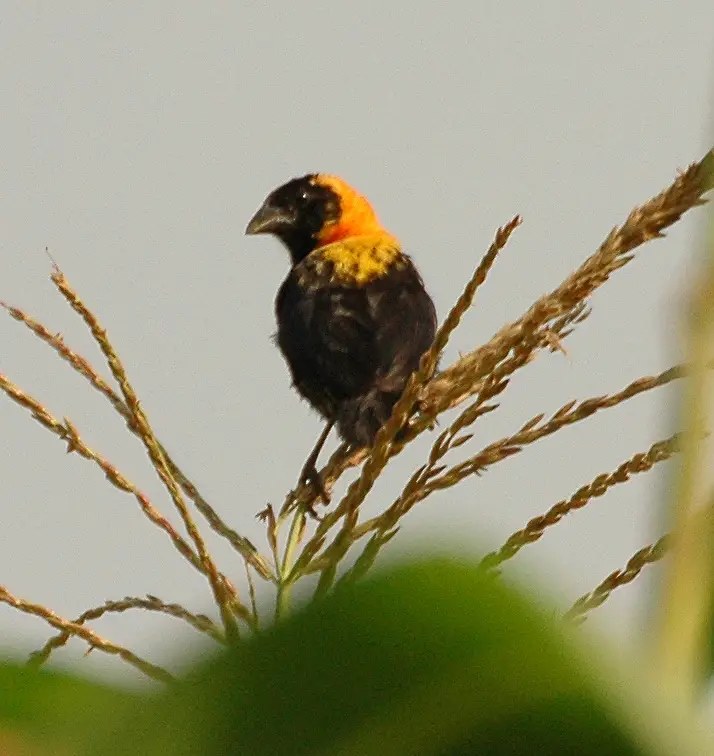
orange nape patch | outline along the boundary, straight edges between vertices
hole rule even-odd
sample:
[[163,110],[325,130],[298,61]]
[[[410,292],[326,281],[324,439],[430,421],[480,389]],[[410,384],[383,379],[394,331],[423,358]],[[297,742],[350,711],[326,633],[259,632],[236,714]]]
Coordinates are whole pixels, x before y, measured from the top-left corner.
[[383,234],[390,236],[380,223],[369,201],[340,178],[332,175],[318,174],[314,182],[330,189],[340,198],[341,211],[340,216],[336,221],[328,222],[316,236],[319,247],[356,236],[375,235]]

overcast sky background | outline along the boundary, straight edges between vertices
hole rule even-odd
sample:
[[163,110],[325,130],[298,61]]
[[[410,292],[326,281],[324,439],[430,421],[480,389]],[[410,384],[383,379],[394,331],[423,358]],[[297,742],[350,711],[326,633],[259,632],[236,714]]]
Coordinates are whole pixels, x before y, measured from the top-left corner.
[[[483,342],[571,272],[636,205],[658,192],[711,145],[714,68],[714,7],[710,0],[549,3],[498,2],[344,3],[44,3],[27,1],[6,6],[0,25],[0,145],[0,297],[34,314],[108,374],[89,335],[50,284],[46,246],[109,331],[159,436],[216,508],[241,532],[265,548],[264,530],[253,515],[268,502],[280,505],[321,427],[319,420],[290,389],[285,365],[270,339],[274,330],[273,297],[287,270],[287,256],[274,239],[244,237],[245,224],[270,189],[306,171],[336,172],[365,193],[417,263],[443,318],[499,227],[519,212],[524,218],[446,353],[445,363]],[[96,466],[73,454],[8,399],[0,395],[0,584],[69,618],[107,599],[149,593],[210,612],[208,585],[140,513],[134,498],[109,486]],[[682,295],[696,268],[694,247],[704,212],[692,213],[664,239],[649,244],[592,299],[593,315],[567,340],[568,356],[545,355],[515,377],[499,411],[478,423],[471,454],[541,412],[553,412],[568,400],[616,391],[638,376],[657,373],[677,360]],[[410,514],[388,553],[395,559],[429,548],[479,556],[580,486],[673,432],[676,391],[661,389],[543,440],[464,485],[426,500]],[[576,512],[513,560],[507,575],[541,586],[563,609],[658,536],[658,503],[669,474],[666,465]],[[85,438],[142,487],[167,514],[171,508],[139,445],[99,395],[19,324],[0,317],[0,369],[59,416],[69,416]],[[195,636],[175,620],[134,612],[97,623],[99,632],[158,662],[170,663]],[[651,570],[593,614],[589,625],[619,645],[640,638],[656,571]],[[0,605],[2,651],[21,656],[41,644],[50,633],[42,622]],[[75,643],[55,658],[89,673],[130,681],[122,664]],[[389,502],[429,448],[423,443],[392,464],[365,511]],[[209,538],[225,570],[244,583],[242,566],[229,549]]]

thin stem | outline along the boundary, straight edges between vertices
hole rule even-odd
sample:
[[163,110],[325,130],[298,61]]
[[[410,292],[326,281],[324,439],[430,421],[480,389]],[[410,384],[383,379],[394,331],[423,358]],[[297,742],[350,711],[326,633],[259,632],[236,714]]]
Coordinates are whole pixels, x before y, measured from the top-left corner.
[[710,245],[703,273],[697,280],[690,307],[687,334],[687,346],[691,367],[685,390],[683,409],[682,461],[672,490],[670,507],[674,523],[671,545],[672,558],[664,582],[652,652],[655,669],[664,689],[669,690],[689,704],[694,703],[705,681],[712,608],[712,549],[713,545],[712,494],[709,476],[710,454],[701,439],[714,423],[714,407],[711,400],[714,383],[707,366],[714,356],[714,226],[713,221],[710,231]]
[[297,547],[304,531],[306,515],[304,509],[298,509],[293,516],[282,563],[280,567],[275,616],[277,621],[284,617],[289,609],[292,584],[294,580],[291,574]]
[[638,576],[644,567],[662,559],[668,552],[671,536],[668,534],[663,536],[655,543],[641,549],[630,558],[624,568],[614,571],[593,590],[577,599],[564,615],[564,619],[578,623],[583,622],[589,612],[603,604],[610,596],[614,590],[631,582]]
[[68,283],[61,269],[55,264],[51,279],[73,310],[82,318],[105,357],[108,366],[123,395],[124,402],[130,413],[132,426],[136,429],[136,435],[143,443],[153,467],[168,493],[183,522],[185,529],[194,545],[204,573],[208,580],[223,622],[227,638],[235,641],[239,635],[234,610],[247,621],[249,613],[239,600],[236,590],[219,572],[189,511],[179,486],[168,465],[137,395],[129,380],[124,366],[101,324]]
[[[87,610],[72,621],[74,625],[84,625],[87,621],[99,619],[108,613],[124,612],[131,609],[140,609],[165,613],[185,621],[197,630],[209,635],[218,643],[225,644],[226,640],[224,635],[216,625],[206,615],[198,615],[190,612],[181,605],[176,603],[167,603],[151,595],[144,597],[126,597],[121,600],[107,601],[102,605]],[[27,664],[39,667],[50,657],[52,651],[65,645],[72,635],[71,631],[63,630],[48,640],[41,649],[31,653]]]
[[171,682],[175,679],[168,671],[143,659],[126,648],[112,642],[100,636],[83,625],[72,622],[58,615],[43,605],[36,604],[16,596],[9,592],[4,586],[0,586],[0,602],[5,603],[25,613],[40,617],[57,630],[79,637],[89,644],[90,649],[96,648],[108,654],[117,656],[143,673],[150,678],[160,682]]

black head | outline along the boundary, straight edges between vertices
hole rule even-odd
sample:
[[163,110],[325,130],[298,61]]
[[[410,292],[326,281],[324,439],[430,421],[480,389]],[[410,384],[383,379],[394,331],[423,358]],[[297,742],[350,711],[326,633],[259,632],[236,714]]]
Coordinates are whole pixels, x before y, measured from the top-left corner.
[[272,192],[250,221],[246,229],[246,234],[259,234],[264,233],[277,235],[289,250],[293,264],[300,262],[318,245],[318,236],[326,224],[337,222],[341,212],[339,195],[329,186],[319,183],[319,174],[309,174],[303,177],[293,179]]

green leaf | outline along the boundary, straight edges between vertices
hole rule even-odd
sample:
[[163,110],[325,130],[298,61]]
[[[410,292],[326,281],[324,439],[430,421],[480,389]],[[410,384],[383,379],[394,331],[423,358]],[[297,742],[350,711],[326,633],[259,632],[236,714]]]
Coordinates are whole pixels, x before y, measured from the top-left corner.
[[60,745],[63,753],[76,753],[88,746],[104,728],[107,721],[115,720],[121,710],[135,700],[134,696],[98,684],[76,679],[64,674],[44,670],[39,671],[14,664],[0,664],[0,753],[5,753],[4,738],[10,737],[28,747],[30,743],[36,748],[31,753],[58,753]]
[[398,568],[361,583],[344,585],[333,596],[304,610],[240,647],[211,660],[126,719],[125,725],[105,737],[93,754],[215,754],[361,756],[425,756],[571,754],[620,756],[712,753],[711,744],[695,741],[694,727],[684,716],[660,710],[655,714],[629,701],[625,683],[603,683],[579,650],[558,629],[554,619],[468,565],[442,560]]

